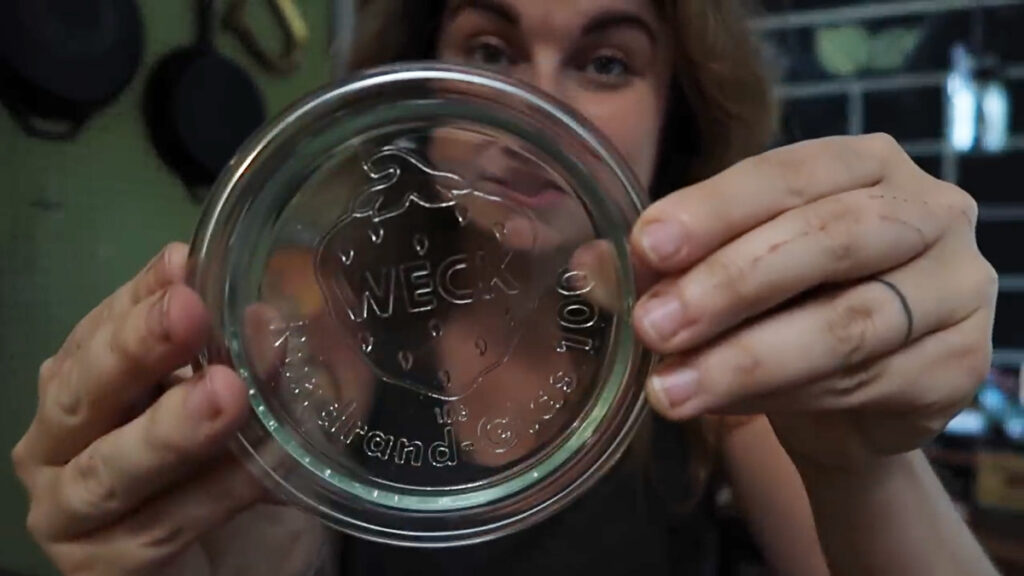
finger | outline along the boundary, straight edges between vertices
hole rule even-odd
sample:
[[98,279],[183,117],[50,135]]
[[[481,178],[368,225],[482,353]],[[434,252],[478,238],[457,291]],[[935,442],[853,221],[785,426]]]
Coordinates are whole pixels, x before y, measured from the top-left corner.
[[247,392],[237,375],[225,367],[213,366],[192,380],[169,390],[139,418],[99,439],[57,471],[42,492],[50,494],[34,513],[34,522],[40,532],[56,539],[68,538],[110,523],[131,512],[142,503],[188,475],[198,463],[223,450],[225,441],[244,422],[248,404]]
[[883,135],[833,137],[804,142],[776,149],[748,159],[710,179],[670,195],[652,204],[638,219],[631,236],[631,243],[651,268],[664,272],[680,271],[702,259],[741,234],[760,225],[793,208],[839,193],[878,185],[900,166],[913,166],[893,138]]
[[786,213],[738,238],[699,263],[682,276],[666,279],[653,288],[638,304],[635,317],[638,335],[655,352],[669,354],[698,344],[811,288],[828,283],[839,283],[876,274],[896,267],[922,254],[947,233],[949,219],[942,209],[934,210],[926,203],[910,202],[877,188],[836,195]]
[[950,417],[968,402],[991,368],[991,310],[979,310],[957,324],[927,335],[907,347],[873,360],[845,368],[809,385],[772,392],[756,402],[759,406],[774,406],[773,412],[804,412],[812,410],[830,411],[861,407],[894,414],[930,414],[939,419]]
[[264,489],[255,477],[251,475],[237,459],[230,457],[219,462],[210,470],[190,482],[162,495],[131,516],[106,529],[77,540],[56,545],[65,564],[79,567],[81,573],[153,574],[172,560],[179,561],[182,553],[201,536],[223,525],[241,511],[257,502]]
[[91,339],[100,326],[120,318],[145,299],[173,284],[184,282],[185,278],[189,248],[185,243],[175,242],[167,245],[153,258],[128,282],[120,287],[85,316],[75,327],[69,335],[57,356],[62,359],[77,352]]
[[234,457],[229,457],[204,476],[156,500],[113,530],[115,539],[124,538],[128,545],[118,547],[114,553],[118,557],[117,564],[127,566],[148,566],[157,565],[178,554],[203,534],[226,523],[241,511],[257,503],[266,491],[265,486]]
[[[77,362],[86,346],[93,341],[100,328],[120,321],[130,309],[169,286],[184,279],[188,247],[180,243],[172,243],[167,246],[148,263],[132,280],[121,287],[83,318],[72,331],[56,355],[44,362],[40,369],[39,382],[39,416],[43,419],[74,420],[82,417],[83,406],[81,390],[65,382],[77,374]],[[26,438],[27,452],[40,463],[65,461],[77,451],[63,450],[65,446],[71,449],[73,442],[68,442],[59,435],[65,431],[58,428],[57,435],[45,433],[33,434],[46,426],[37,426],[34,422]],[[58,391],[52,390],[56,382],[63,382]],[[41,440],[38,450],[34,445],[33,438]],[[95,435],[85,441],[91,441]]]
[[[835,448],[828,458],[834,462],[864,462],[877,457],[902,453],[919,448],[941,433],[952,417],[970,403],[991,367],[991,311],[982,310],[950,329],[934,333],[916,342],[907,349],[884,359],[881,366],[866,365],[787,395],[768,396],[755,403],[761,406],[772,406],[771,422],[776,432],[784,435],[793,426],[806,426],[808,422],[828,422],[820,429],[832,436],[827,441]],[[863,393],[851,394],[850,382],[866,382],[855,387]]]
[[[764,395],[781,398],[790,391],[809,386],[902,348],[908,322],[900,300],[890,289],[878,282],[865,282],[775,313],[740,329],[696,352],[669,358],[657,369],[648,383],[648,395],[656,410],[676,418],[688,418],[701,413],[740,408],[744,410]],[[912,341],[953,326],[980,310],[991,307],[996,280],[982,259],[977,260],[971,270],[965,266],[953,277],[944,277],[949,259],[938,256],[916,261],[885,276],[905,294],[913,314]],[[852,388],[860,389],[869,374],[859,373],[861,379],[847,382]],[[941,292],[935,290],[936,281],[944,282]],[[863,397],[855,396],[851,400],[862,401]]]
[[41,461],[48,464],[62,464],[102,435],[122,424],[135,405],[154,390],[159,379],[191,360],[206,341],[209,325],[208,315],[196,292],[178,283],[151,295],[129,310],[121,321],[102,324],[75,357],[63,362],[51,376],[52,381],[41,390],[40,409],[27,435]]
[[[316,565],[318,556],[330,552],[329,548],[333,542],[333,535],[319,519],[300,509],[284,505],[258,504],[235,516],[223,530],[214,531],[203,538],[203,548],[211,559],[213,574],[257,575],[262,574],[289,575],[308,574],[311,567]],[[263,555],[246,555],[237,553],[239,540],[245,542],[253,549],[272,549],[280,546],[282,542],[290,543],[287,550],[277,557],[270,559]],[[268,559],[274,563],[267,565]]]

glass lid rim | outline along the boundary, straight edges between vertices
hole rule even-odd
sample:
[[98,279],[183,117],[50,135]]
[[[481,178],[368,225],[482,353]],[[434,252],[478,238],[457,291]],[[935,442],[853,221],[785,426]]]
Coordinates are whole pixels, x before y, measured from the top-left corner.
[[[495,106],[499,114],[511,107],[499,97],[525,103],[527,114],[540,114],[542,120],[555,122],[584,148],[596,156],[587,162],[603,165],[613,180],[627,195],[628,209],[639,213],[644,204],[641,186],[621,155],[586,119],[525,83],[481,69],[434,62],[405,62],[372,68],[354,75],[342,83],[325,87],[299,100],[252,135],[239,150],[217,180],[203,210],[192,239],[188,282],[204,297],[211,294],[209,282],[218,276],[205,265],[218,247],[212,245],[215,238],[224,233],[226,214],[230,212],[231,200],[247,188],[246,174],[265,163],[276,142],[303,135],[302,128],[318,118],[328,117],[365,92],[390,85],[402,85],[409,82],[446,81],[484,89],[482,103]],[[302,502],[330,524],[344,518],[347,530],[368,538],[394,543],[434,546],[489,539],[550,515],[603,475],[620,457],[639,423],[649,411],[642,392],[631,402],[633,395],[626,392],[630,377],[649,369],[646,354],[634,344],[622,383],[616,383],[621,425],[605,431],[588,469],[573,473],[549,498],[468,528],[412,531],[402,530],[361,514],[346,515],[330,509],[331,518],[324,518],[324,504],[316,493],[307,493],[318,486],[304,477],[299,484],[278,475],[268,463],[262,461],[242,431],[236,436],[256,462],[248,462],[275,478],[274,484]],[[224,326],[218,326],[211,347],[223,346]],[[486,510],[506,500],[507,496],[481,505]],[[599,197],[587,199],[607,206],[615,202]],[[399,514],[416,511],[400,508],[392,511]],[[528,494],[536,491],[536,485],[523,489]],[[536,138],[552,138],[546,132]],[[224,246],[223,251],[229,255],[233,250]],[[624,207],[614,206],[613,211],[620,212]],[[568,462],[576,462],[580,456],[573,456]],[[218,316],[214,323],[224,324]]]

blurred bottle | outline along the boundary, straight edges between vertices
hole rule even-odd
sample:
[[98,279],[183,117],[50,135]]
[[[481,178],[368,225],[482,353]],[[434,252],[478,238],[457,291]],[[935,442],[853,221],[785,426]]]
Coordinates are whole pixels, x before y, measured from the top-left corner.
[[981,118],[979,129],[980,145],[982,150],[989,153],[998,153],[1005,150],[1009,142],[1011,103],[1010,96],[1001,78],[994,72],[979,83],[979,95]]
[[946,138],[952,149],[959,154],[979,150],[986,153],[999,153],[1005,150],[1009,142],[1011,123],[1012,100],[999,72],[997,60],[993,57],[983,58],[973,53],[960,42],[951,48],[951,68],[946,80]]
[[974,74],[975,61],[972,55],[962,43],[955,43],[951,50],[951,68],[946,80],[946,132],[948,143],[955,152],[962,153],[968,152],[974,147],[977,136],[978,104],[978,92]]

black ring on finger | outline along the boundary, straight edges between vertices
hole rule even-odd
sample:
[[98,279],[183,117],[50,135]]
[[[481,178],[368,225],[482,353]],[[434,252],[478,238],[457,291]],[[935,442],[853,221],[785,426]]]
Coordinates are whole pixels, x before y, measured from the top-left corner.
[[881,277],[875,277],[874,280],[882,284],[895,293],[899,300],[907,320],[907,327],[903,344],[904,345],[911,341],[914,325],[914,319],[912,310],[906,297],[900,289],[893,283]]

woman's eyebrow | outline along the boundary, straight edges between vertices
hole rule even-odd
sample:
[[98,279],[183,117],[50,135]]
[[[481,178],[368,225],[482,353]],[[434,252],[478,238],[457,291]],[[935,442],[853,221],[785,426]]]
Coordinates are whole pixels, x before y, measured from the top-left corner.
[[460,0],[450,8],[445,16],[446,20],[451,21],[461,12],[468,9],[480,10],[513,26],[518,26],[520,21],[519,15],[513,7],[501,0]]
[[607,11],[599,14],[590,19],[584,26],[582,30],[583,36],[605,32],[611,29],[625,27],[637,29],[649,38],[650,42],[654,45],[658,45],[657,36],[652,26],[641,16],[632,12],[624,11]]

